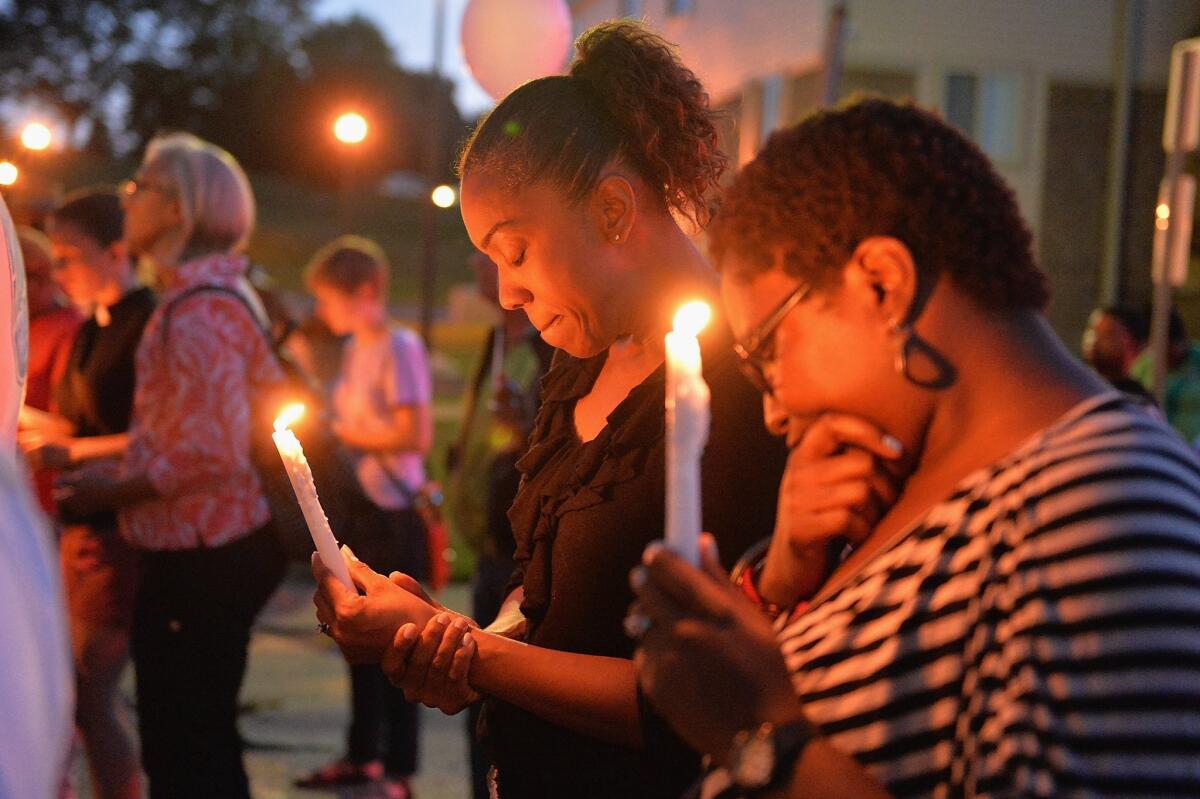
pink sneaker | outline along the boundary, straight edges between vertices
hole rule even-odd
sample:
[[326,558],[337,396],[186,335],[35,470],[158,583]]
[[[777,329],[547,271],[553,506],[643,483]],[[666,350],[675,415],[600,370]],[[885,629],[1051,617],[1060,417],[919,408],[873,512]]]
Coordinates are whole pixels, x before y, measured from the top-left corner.
[[392,778],[390,777],[383,780],[382,784],[383,790],[381,796],[385,799],[415,799],[415,795],[412,791],[407,778]]
[[295,780],[294,785],[301,788],[325,788],[346,785],[359,785],[380,780],[383,776],[383,766],[381,761],[375,760],[360,764],[353,763],[344,759],[339,759],[313,772],[305,777]]

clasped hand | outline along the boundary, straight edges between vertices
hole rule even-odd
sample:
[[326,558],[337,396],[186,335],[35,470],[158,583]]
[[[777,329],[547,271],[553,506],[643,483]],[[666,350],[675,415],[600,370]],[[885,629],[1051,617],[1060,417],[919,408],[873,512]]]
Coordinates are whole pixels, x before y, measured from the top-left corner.
[[313,597],[318,619],[329,627],[330,634],[350,664],[378,663],[394,685],[403,690],[407,699],[454,714],[478,699],[467,680],[476,645],[470,630],[478,627],[472,619],[450,611],[430,597],[415,579],[398,571],[384,577],[356,558],[348,547],[342,547],[356,591],[352,592],[331,573],[314,553],[311,568],[319,586]]
[[71,517],[81,517],[112,508],[113,492],[118,483],[119,471],[119,464],[114,461],[104,461],[78,468],[60,475],[55,482],[54,491],[54,498],[61,513]]

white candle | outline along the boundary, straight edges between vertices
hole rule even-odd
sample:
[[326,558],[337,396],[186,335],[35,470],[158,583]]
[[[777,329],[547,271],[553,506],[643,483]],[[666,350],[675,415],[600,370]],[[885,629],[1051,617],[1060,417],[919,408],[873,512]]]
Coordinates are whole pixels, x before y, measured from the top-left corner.
[[282,459],[319,557],[323,564],[351,591],[357,593],[349,574],[348,568],[339,548],[317,495],[312,473],[298,439],[288,427],[302,415],[305,406],[298,404],[286,406],[275,421],[273,439]]
[[674,316],[674,330],[666,335],[667,380],[666,397],[667,440],[666,449],[666,546],[693,565],[699,565],[699,536],[702,526],[701,503],[701,459],[707,440],[710,421],[710,391],[703,378],[698,334],[708,322],[711,311],[704,302],[691,302],[681,307]]

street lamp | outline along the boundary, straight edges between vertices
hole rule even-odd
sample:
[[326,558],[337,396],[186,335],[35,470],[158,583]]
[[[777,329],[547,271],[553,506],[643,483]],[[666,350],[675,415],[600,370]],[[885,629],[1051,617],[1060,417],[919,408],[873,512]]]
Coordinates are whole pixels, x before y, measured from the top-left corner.
[[453,206],[457,199],[455,190],[449,185],[442,184],[434,188],[431,193],[431,200],[438,208],[447,209]]
[[333,125],[333,132],[336,139],[347,147],[345,161],[339,175],[338,223],[340,232],[348,234],[350,225],[353,179],[353,174],[356,163],[354,156],[355,152],[366,139],[369,127],[366,119],[358,112],[346,112],[337,117]]
[[346,144],[355,145],[362,143],[366,138],[368,131],[368,125],[366,119],[361,115],[355,112],[349,112],[341,115],[335,120],[333,129],[335,137],[341,142]]
[[51,145],[52,135],[48,126],[40,122],[31,122],[22,129],[20,138],[23,146],[27,149],[33,151],[44,151]]
[[0,161],[0,186],[12,186],[17,182],[19,175],[19,171],[15,164],[8,161]]

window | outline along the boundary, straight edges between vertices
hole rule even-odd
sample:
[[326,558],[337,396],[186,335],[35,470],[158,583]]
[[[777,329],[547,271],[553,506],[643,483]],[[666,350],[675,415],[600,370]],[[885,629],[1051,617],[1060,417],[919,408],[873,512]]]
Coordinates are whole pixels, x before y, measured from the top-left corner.
[[667,12],[668,16],[678,16],[692,13],[694,8],[694,4],[693,0],[668,0],[667,7]]
[[1023,77],[1016,73],[976,73],[960,72],[946,75],[943,109],[946,119],[976,141],[983,151],[996,161],[1010,163],[1023,159],[1024,102],[1025,84]]

